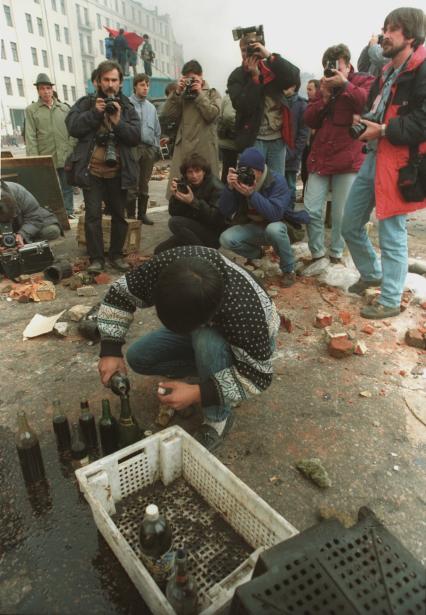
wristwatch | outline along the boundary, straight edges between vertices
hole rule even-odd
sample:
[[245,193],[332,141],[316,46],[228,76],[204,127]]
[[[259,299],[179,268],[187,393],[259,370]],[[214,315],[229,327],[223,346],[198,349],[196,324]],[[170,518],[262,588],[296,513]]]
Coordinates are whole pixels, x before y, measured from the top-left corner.
[[382,124],[381,127],[381,136],[382,138],[386,136],[386,124]]

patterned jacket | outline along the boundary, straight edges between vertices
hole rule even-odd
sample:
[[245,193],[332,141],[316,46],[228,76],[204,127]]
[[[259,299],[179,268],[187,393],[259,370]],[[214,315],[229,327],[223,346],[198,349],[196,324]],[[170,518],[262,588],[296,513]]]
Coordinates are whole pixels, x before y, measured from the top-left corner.
[[98,324],[101,335],[101,349],[100,356],[122,356],[121,348],[137,307],[149,307],[153,305],[153,291],[162,269],[179,258],[196,257],[206,260],[215,266],[225,279],[225,294],[221,307],[208,326],[214,327],[229,344],[234,358],[234,364],[211,377],[200,384],[202,405],[207,406],[241,401],[266,389],[271,384],[273,371],[271,359],[275,340],[279,327],[279,319],[276,308],[266,293],[249,273],[226,258],[214,249],[198,246],[184,246],[160,253],[136,269],[117,280],[110,288],[99,310]]

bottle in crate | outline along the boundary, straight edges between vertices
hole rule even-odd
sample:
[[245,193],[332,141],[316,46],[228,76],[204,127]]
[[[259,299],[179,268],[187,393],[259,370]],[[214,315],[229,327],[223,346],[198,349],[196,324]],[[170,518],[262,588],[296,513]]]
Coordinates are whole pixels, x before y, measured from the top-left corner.
[[165,517],[160,515],[158,507],[154,504],[151,504],[146,507],[145,514],[140,529],[139,535],[142,561],[149,572],[159,586],[164,588],[168,579],[172,573],[174,560],[174,553],[172,549],[172,534],[171,529]]
[[32,483],[38,481],[43,480],[45,476],[45,471],[42,457],[38,438],[36,434],[29,425],[26,415],[24,411],[18,411],[18,429],[15,436],[15,441],[21,467],[24,478],[27,483]]
[[188,572],[187,556],[184,549],[178,549],[175,556],[174,573],[167,583],[166,592],[166,596],[171,605],[174,609],[177,615],[195,615],[198,611],[198,606],[197,587],[193,578]]
[[117,451],[118,449],[118,429],[117,420],[111,415],[110,403],[108,399],[104,399],[102,402],[102,416],[99,421],[98,425],[103,455],[108,455]]

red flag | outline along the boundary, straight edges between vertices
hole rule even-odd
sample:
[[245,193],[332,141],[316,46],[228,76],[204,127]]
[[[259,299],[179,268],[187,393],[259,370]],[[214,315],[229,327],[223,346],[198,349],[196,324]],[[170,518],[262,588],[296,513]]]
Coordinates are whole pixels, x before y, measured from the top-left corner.
[[[124,32],[124,35],[127,41],[129,46],[132,50],[136,52],[138,48],[144,41],[142,37],[134,32]],[[118,35],[118,30],[104,26],[107,31],[112,34],[114,38]]]

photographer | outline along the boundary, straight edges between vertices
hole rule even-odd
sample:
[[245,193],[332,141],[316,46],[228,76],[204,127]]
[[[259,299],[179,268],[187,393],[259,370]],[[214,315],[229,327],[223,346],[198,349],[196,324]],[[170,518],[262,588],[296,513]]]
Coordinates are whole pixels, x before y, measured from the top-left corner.
[[191,245],[200,245],[210,247],[219,248],[219,235],[226,227],[224,216],[220,212],[218,206],[219,198],[224,186],[211,172],[208,162],[202,157],[197,154],[193,154],[184,161],[180,168],[181,179],[173,178],[171,185],[172,195],[169,202],[169,229],[173,233],[172,237],[158,245],[155,249],[155,254],[178,246]]
[[[0,225],[1,229],[0,234],[4,233],[7,227],[8,232],[14,232],[16,247],[21,248],[26,244],[41,240],[53,240],[58,238],[63,232],[56,216],[48,210],[42,207],[31,193],[21,185],[13,182],[9,182],[1,181],[1,188],[0,211]],[[4,242],[0,238],[0,245]]]
[[218,144],[216,128],[216,121],[219,115],[221,100],[220,94],[213,88],[209,87],[202,74],[202,68],[197,60],[191,60],[183,66],[181,76],[174,91],[168,97],[161,112],[160,121],[177,122],[177,131],[167,191],[167,199],[171,194],[171,181],[178,173],[183,160],[195,152],[207,160],[214,175],[219,176]]
[[382,45],[383,35],[377,35],[373,34],[367,46],[362,51],[358,59],[357,66],[358,71],[368,73],[375,77],[381,76],[382,69],[387,60],[383,53]]
[[326,252],[324,242],[324,206],[330,188],[332,192],[332,223],[330,257],[331,263],[340,263],[345,243],[341,234],[341,224],[345,202],[351,186],[364,159],[361,142],[351,138],[349,131],[352,121],[353,114],[360,113],[365,104],[373,78],[369,75],[355,73],[350,61],[350,51],[346,45],[340,44],[327,49],[323,56],[324,77],[320,80],[320,93],[314,100],[309,102],[304,115],[305,124],[316,131],[314,140],[307,161],[309,175],[305,193],[305,206],[311,219],[308,229],[308,241],[313,261],[323,258]]
[[108,194],[108,205],[111,212],[111,234],[109,255],[111,266],[120,271],[126,271],[129,267],[122,257],[122,249],[127,235],[127,223],[124,216],[128,189],[137,183],[137,164],[130,149],[141,141],[141,132],[138,114],[128,98],[121,93],[123,75],[119,65],[111,61],[104,61],[99,65],[97,78],[98,90],[95,96],[86,96],[78,100],[69,113],[66,122],[70,134],[78,139],[78,143],[68,162],[69,172],[73,177],[74,184],[83,188],[85,207],[85,230],[87,250],[91,261],[88,271],[98,273],[104,269],[104,248],[102,228],[102,202],[104,194]]
[[[423,44],[425,40],[425,15],[421,9],[411,8],[400,8],[393,11],[386,17],[384,25],[383,55],[391,61],[384,68],[382,77],[375,82],[371,90],[364,115],[359,123],[353,126],[354,136],[367,143],[367,156],[353,185],[346,204],[342,227],[342,232],[361,278],[348,290],[361,295],[368,287],[381,286],[381,293],[378,302],[361,308],[361,314],[364,318],[381,319],[398,315],[408,266],[408,255],[406,215],[411,212],[426,207],[426,52]],[[381,253],[381,264],[364,227],[375,207],[378,221],[379,242]]]
[[234,70],[228,78],[227,88],[233,105],[236,110],[236,147],[239,152],[249,146],[253,145],[262,152],[270,170],[284,175],[286,145],[291,139],[291,126],[290,113],[281,92],[296,83],[300,73],[299,69],[276,53],[272,53],[267,50],[260,36],[255,32],[243,35],[240,41],[240,47],[242,59],[242,65]]
[[245,149],[240,156],[237,170],[230,168],[228,174],[228,183],[219,200],[219,208],[223,215],[231,220],[232,226],[221,234],[220,243],[222,247],[233,251],[249,259],[262,258],[262,246],[271,245],[279,256],[281,269],[283,273],[281,285],[286,288],[294,284],[295,280],[293,252],[291,246],[291,241],[303,238],[302,224],[308,223],[309,218],[304,211],[294,212],[291,207],[292,193],[282,175],[268,169],[263,155],[255,147]]

